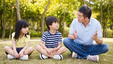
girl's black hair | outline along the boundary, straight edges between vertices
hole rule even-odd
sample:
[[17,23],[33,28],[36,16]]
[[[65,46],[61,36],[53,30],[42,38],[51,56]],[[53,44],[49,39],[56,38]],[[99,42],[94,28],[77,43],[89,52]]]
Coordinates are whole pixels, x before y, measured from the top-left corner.
[[49,16],[46,20],[46,25],[48,29],[49,31],[50,29],[49,25],[52,25],[53,22],[58,22],[57,18],[52,16],[50,18]]
[[90,19],[92,12],[92,10],[87,6],[82,6],[79,10],[79,12],[83,13],[84,18],[87,17]]
[[[19,20],[16,22],[15,33],[15,37],[14,35],[15,40],[18,40],[20,34],[20,30],[23,28],[28,27],[28,24],[26,20],[22,19],[23,20]],[[24,37],[28,37],[26,35],[30,34],[28,33],[24,35],[26,36]]]

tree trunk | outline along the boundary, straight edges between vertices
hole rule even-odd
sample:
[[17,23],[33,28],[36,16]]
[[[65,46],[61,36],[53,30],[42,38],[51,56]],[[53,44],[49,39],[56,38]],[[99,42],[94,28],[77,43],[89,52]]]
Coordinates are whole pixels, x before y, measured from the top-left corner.
[[89,0],[88,6],[90,7],[90,1],[92,0]]
[[64,36],[64,26],[65,18],[65,14],[66,10],[65,9],[63,19],[63,23],[62,28],[63,26],[63,32],[62,36]]
[[49,1],[44,11],[42,19],[42,23],[41,27],[42,27],[41,33],[43,36],[44,30],[44,24],[45,14],[50,3],[50,0]]
[[1,19],[0,23],[1,22],[0,24],[1,28],[1,30],[3,30],[2,21]]
[[101,0],[100,5],[100,13],[101,15],[100,22],[102,26],[102,20],[103,16],[102,9],[102,0]]
[[83,3],[82,6],[85,6],[85,0],[82,0]]
[[2,36],[2,40],[5,36],[5,0],[3,0],[3,27]]
[[19,4],[19,0],[16,0],[17,4],[17,20],[20,20],[21,19],[20,14]]
[[11,34],[12,28],[11,29],[12,24],[13,12],[14,6],[13,4],[12,9],[11,19],[10,28],[9,39],[11,38]]
[[107,37],[107,23],[109,19],[110,15],[109,8],[109,2],[108,4],[107,10],[108,14],[108,17],[106,21],[106,28],[105,26],[106,30],[105,33],[105,37]]
[[103,37],[105,37],[105,22],[103,22]]

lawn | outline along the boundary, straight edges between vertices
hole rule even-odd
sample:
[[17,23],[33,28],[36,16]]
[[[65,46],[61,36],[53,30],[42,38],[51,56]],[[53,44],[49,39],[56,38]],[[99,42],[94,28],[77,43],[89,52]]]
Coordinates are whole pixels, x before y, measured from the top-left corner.
[[7,42],[2,42],[4,41],[0,39],[0,41],[3,41],[1,42],[0,43],[0,48],[1,46],[0,51],[0,64],[113,64],[113,38],[104,38],[103,41],[104,39],[104,43],[108,44],[109,48],[109,51],[106,53],[99,55],[99,62],[95,62],[84,59],[73,59],[71,58],[71,54],[69,50],[67,48],[67,51],[63,54],[63,58],[64,58],[62,61],[60,60],[51,59],[41,60],[39,56],[40,53],[36,51],[36,47],[39,43],[39,41],[31,41],[29,45],[30,46],[34,47],[34,51],[31,55],[28,61],[23,61],[19,59],[15,59],[11,60],[7,59],[6,55],[3,49],[5,45],[6,46],[7,45],[8,46],[12,46],[11,40],[10,43],[9,41],[8,43],[9,39],[8,40],[8,42],[7,39],[4,40],[7,41]]

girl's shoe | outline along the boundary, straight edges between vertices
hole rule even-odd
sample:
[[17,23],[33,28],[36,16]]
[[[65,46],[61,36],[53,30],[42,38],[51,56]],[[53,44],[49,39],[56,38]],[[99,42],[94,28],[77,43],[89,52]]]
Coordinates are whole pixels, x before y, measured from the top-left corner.
[[15,59],[15,57],[9,54],[7,56],[8,59]]
[[28,58],[29,60],[28,55],[22,55],[24,56],[19,58],[22,60],[28,60]]

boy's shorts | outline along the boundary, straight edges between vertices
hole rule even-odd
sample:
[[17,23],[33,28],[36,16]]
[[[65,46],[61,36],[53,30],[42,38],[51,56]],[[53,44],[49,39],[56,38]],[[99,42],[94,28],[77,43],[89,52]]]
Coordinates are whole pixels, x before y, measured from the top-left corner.
[[[22,47],[18,48],[16,48],[17,53],[18,53],[24,48]],[[5,52],[7,55],[9,54],[5,51]],[[30,56],[32,54],[30,53],[28,56]],[[12,46],[11,48],[13,49]]]

